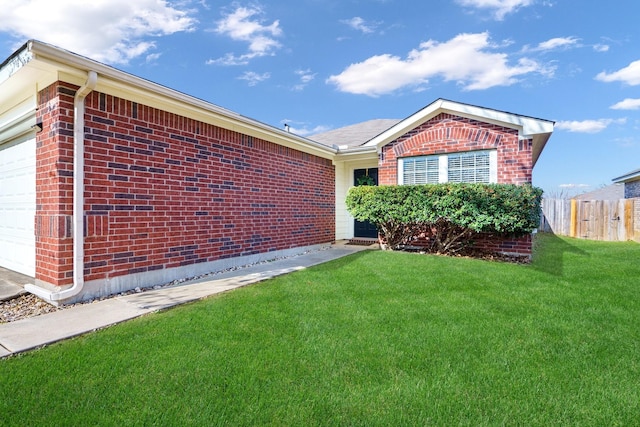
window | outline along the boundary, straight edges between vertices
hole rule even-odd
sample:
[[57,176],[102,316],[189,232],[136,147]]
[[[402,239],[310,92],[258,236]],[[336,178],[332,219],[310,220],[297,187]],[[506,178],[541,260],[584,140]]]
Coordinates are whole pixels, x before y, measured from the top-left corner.
[[398,176],[399,184],[423,184],[452,182],[453,183],[497,183],[497,153],[494,149],[469,152],[406,158],[398,159]]
[[403,180],[403,184],[418,184],[439,183],[439,159],[435,155],[430,157],[420,157],[404,159]]
[[448,182],[455,183],[490,183],[490,158],[488,150],[480,152],[474,152],[448,155]]

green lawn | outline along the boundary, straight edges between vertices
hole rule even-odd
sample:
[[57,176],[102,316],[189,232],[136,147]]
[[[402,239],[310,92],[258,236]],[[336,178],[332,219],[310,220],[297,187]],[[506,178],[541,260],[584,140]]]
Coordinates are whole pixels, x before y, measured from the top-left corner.
[[640,245],[636,243],[604,243],[538,235],[535,261],[527,266],[449,257],[369,251],[168,311],[140,318],[105,330],[0,362],[0,425],[302,425],[524,425],[637,426],[640,422]]

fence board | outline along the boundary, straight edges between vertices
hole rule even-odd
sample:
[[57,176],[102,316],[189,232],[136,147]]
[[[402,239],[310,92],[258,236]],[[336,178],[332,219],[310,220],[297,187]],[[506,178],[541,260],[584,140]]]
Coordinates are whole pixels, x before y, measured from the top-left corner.
[[591,240],[622,241],[634,239],[636,234],[635,229],[639,224],[635,224],[638,210],[636,205],[640,204],[639,199],[605,200],[543,199],[540,229],[545,232]]
[[567,199],[543,199],[542,203],[541,228],[542,231],[560,235],[570,235],[571,217],[571,201]]

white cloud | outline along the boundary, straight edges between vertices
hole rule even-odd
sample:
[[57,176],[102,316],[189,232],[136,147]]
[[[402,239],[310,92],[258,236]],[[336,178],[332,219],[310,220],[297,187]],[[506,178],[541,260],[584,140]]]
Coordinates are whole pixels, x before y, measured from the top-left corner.
[[126,63],[130,60],[149,53],[155,46],[154,38],[179,32],[193,30],[197,21],[193,16],[195,11],[161,0],[55,0],[24,0],[11,7],[4,7],[0,17],[0,28],[13,36],[22,43],[27,39],[35,39],[67,49],[102,62],[111,63]]
[[298,84],[294,85],[293,90],[296,91],[300,91],[304,89],[309,83],[315,79],[317,73],[312,73],[310,69],[303,70],[295,70],[294,73],[298,76],[300,80]]
[[346,24],[354,30],[360,31],[365,34],[369,33],[373,33],[379,24],[378,23],[366,22],[363,18],[359,17],[354,17],[348,20],[343,20],[339,22]]
[[566,49],[577,46],[579,39],[575,37],[556,37],[540,43],[534,48],[525,48],[524,51],[547,51],[561,49]]
[[534,0],[457,0],[457,2],[463,6],[481,9],[487,9],[492,11],[496,20],[502,20],[508,14],[515,12],[520,8],[528,6],[534,3]]
[[576,133],[598,133],[602,131],[612,124],[622,124],[626,123],[626,117],[621,119],[598,119],[594,120],[572,121],[558,121],[555,125],[556,128]]
[[232,12],[224,16],[224,18],[218,21],[214,32],[228,37],[235,41],[240,41],[248,44],[248,52],[240,55],[236,55],[232,53],[227,53],[222,58],[208,60],[206,64],[235,65],[243,65],[248,63],[252,59],[258,57],[274,55],[274,51],[280,48],[283,45],[275,38],[282,35],[282,31],[277,20],[268,25],[264,25],[260,17],[265,12],[258,6],[250,7],[238,7]]
[[316,126],[310,129],[306,127],[298,128],[300,127],[294,127],[290,128],[290,132],[291,132],[297,135],[304,136],[312,135],[320,133],[325,132],[330,129],[329,127],[319,125],[321,126]]
[[591,186],[588,184],[582,184],[568,183],[566,184],[560,184],[559,187],[562,188],[587,188]]
[[244,55],[240,56],[236,56],[231,53],[226,53],[224,56],[216,59],[208,59],[205,63],[208,65],[223,65],[227,66],[240,65],[245,65],[249,63],[249,58]]
[[149,63],[154,63],[160,58],[162,54],[160,53],[153,53],[146,56],[146,62]]
[[593,44],[593,49],[597,52],[607,52],[610,48],[610,46],[605,44],[595,44],[594,46]]
[[520,58],[514,66],[508,64],[508,54],[491,52],[494,47],[489,41],[489,36],[487,32],[475,34],[461,34],[444,43],[431,40],[420,44],[419,48],[411,51],[405,59],[388,54],[373,56],[360,63],[352,64],[340,73],[329,77],[326,82],[336,85],[340,91],[356,94],[375,96],[391,93],[399,89],[410,87],[419,89],[427,83],[430,78],[439,77],[447,81],[455,81],[466,90],[480,90],[498,86],[507,86],[516,83],[520,76],[532,73],[552,74],[552,70],[546,68],[535,61],[527,58]]
[[619,147],[626,148],[633,148],[639,146],[640,146],[640,139],[634,136],[628,136],[630,137],[618,138],[614,140]]
[[311,73],[311,69],[308,69],[304,70],[297,70],[296,69],[295,74],[299,76],[302,83],[308,83],[315,79],[316,73]]
[[637,99],[627,98],[615,104],[610,107],[611,109],[622,110],[635,110],[640,109],[640,99]]
[[636,60],[638,61],[631,62],[628,66],[621,69],[612,73],[600,72],[596,77],[596,79],[605,82],[610,82],[619,81],[633,86],[640,85],[640,60]]
[[[288,125],[289,132],[300,136],[304,136],[313,135],[325,132],[331,129],[330,127],[322,125],[314,126],[316,127],[309,128],[308,123],[300,122],[296,122],[292,120],[282,120],[281,122],[286,128]],[[291,125],[293,122],[293,126]]]
[[260,74],[251,71],[247,71],[237,78],[240,80],[244,80],[247,81],[249,86],[256,86],[257,84],[269,79],[272,76],[267,72]]
[[581,39],[573,36],[569,36],[567,37],[555,37],[540,43],[534,47],[526,46],[523,48],[523,52],[544,52],[556,50],[566,50],[576,48],[591,47],[594,51],[602,53],[606,52],[610,49],[609,45],[598,43],[599,44],[587,45],[581,43]]

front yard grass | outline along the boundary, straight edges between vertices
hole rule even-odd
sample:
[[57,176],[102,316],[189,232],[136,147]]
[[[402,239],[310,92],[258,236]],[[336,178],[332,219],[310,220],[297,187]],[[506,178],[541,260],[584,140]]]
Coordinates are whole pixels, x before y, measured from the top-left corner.
[[461,258],[369,251],[171,310],[151,315],[30,353],[0,361],[0,425],[556,425],[637,425],[640,412],[640,246],[636,243],[606,243],[539,235],[533,264],[519,265]]

